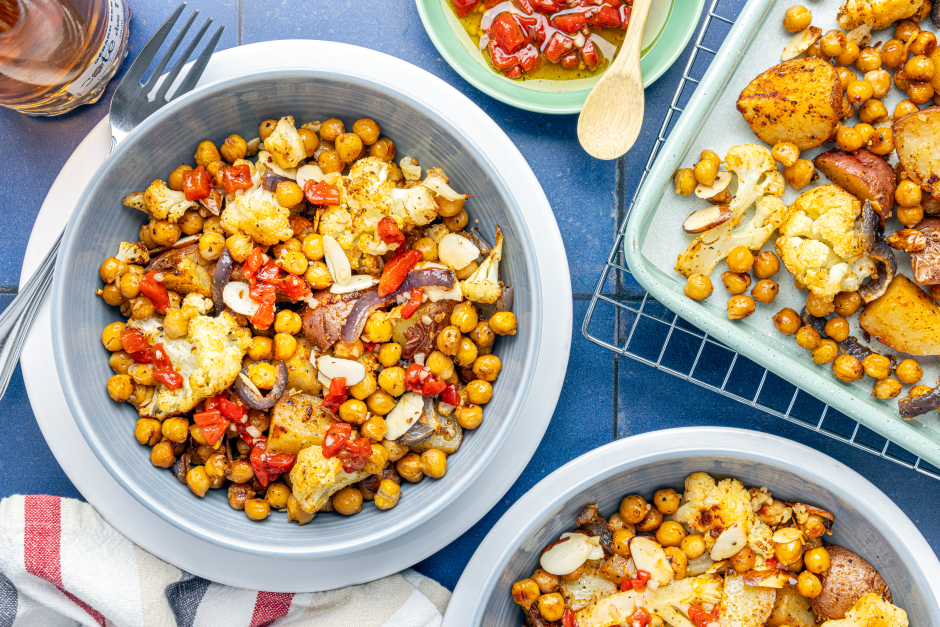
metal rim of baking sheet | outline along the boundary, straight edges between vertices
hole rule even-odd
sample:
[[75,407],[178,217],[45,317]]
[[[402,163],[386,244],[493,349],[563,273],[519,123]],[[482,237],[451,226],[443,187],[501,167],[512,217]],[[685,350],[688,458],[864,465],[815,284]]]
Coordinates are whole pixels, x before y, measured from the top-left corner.
[[[111,525],[138,545],[163,560],[200,577],[231,586],[281,592],[326,590],[369,581],[407,568],[446,546],[483,517],[518,478],[539,443],[557,403],[569,356],[572,322],[570,279],[562,240],[549,204],[534,174],[513,144],[487,115],[447,83],[412,65],[379,52],[336,42],[288,40],[253,44],[215,53],[199,85],[261,69],[271,69],[270,59],[303,59],[302,63],[282,61],[281,66],[326,69],[327,61],[337,55],[351,63],[360,63],[365,72],[380,82],[393,71],[409,79],[415,95],[433,103],[447,94],[449,104],[467,129],[490,128],[477,139],[497,166],[516,172],[509,185],[513,194],[527,199],[525,208],[539,260],[543,305],[557,314],[545,317],[542,329],[542,345],[533,388],[502,449],[474,484],[437,516],[392,541],[373,548],[334,557],[307,560],[256,556],[229,550],[191,536],[149,511],[114,480],[84,441],[71,415],[54,367],[49,299],[41,305],[21,358],[24,381],[37,422],[56,459],[77,489]],[[23,265],[21,284],[29,278],[65,223],[83,189],[107,154],[110,143],[110,130],[105,117],[75,151],[49,191],[34,225]]]

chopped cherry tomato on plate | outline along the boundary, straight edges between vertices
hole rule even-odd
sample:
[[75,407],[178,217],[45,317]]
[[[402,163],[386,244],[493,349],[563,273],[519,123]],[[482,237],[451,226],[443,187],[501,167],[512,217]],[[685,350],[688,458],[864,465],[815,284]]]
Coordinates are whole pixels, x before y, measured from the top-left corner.
[[387,216],[379,221],[377,228],[377,233],[380,239],[387,244],[404,243],[405,237],[401,232],[394,218]]
[[407,319],[411,318],[423,302],[424,298],[424,291],[420,288],[412,288],[408,302],[403,305],[400,312],[403,319]]
[[563,614],[562,621],[563,627],[578,627],[576,619],[576,613],[572,609],[568,608]]
[[557,15],[552,18],[552,25],[556,28],[568,34],[575,34],[587,25],[587,21],[584,13],[567,13],[569,14]]
[[251,189],[253,185],[250,168],[246,163],[226,168],[222,171],[222,181],[226,193],[231,194],[238,190]]
[[167,291],[162,282],[158,282],[154,277],[159,273],[156,270],[146,273],[139,283],[139,292],[150,299],[155,309],[160,312],[166,312],[169,307],[169,299]]
[[249,255],[242,267],[243,274],[252,284],[256,277],[258,270],[265,264],[266,258],[260,247],[256,246]]
[[120,335],[124,351],[131,353],[148,350],[150,346],[145,336],[137,329],[132,328],[123,330]]
[[322,445],[322,455],[326,458],[330,458],[335,456],[342,450],[351,434],[351,426],[347,423],[342,422],[332,423],[326,433]]
[[193,419],[208,444],[214,446],[222,437],[229,426],[230,422],[221,416],[221,413],[217,408],[193,414]]
[[446,387],[442,393],[441,391],[441,400],[451,405],[458,406],[460,405],[460,397],[454,384],[450,382]]
[[255,444],[249,457],[249,461],[259,482],[265,487],[282,473],[288,471],[296,461],[296,456],[289,453],[283,453],[271,454],[266,452],[266,438],[256,438]]
[[621,15],[618,9],[612,6],[604,4],[599,11],[595,13],[589,21],[593,25],[599,28],[618,28],[621,24]]
[[281,279],[273,279],[268,282],[274,285],[288,296],[291,300],[296,301],[301,299],[312,292],[306,280],[296,275],[289,274]]
[[700,605],[692,605],[688,611],[688,618],[698,627],[705,627],[711,623],[717,622],[718,618],[714,615],[706,611]]
[[464,17],[473,11],[479,3],[480,0],[453,0],[453,4],[456,14],[460,17]]
[[600,64],[601,60],[594,42],[589,40],[581,47],[581,55],[585,63],[592,71]]
[[245,409],[241,406],[222,397],[217,397],[219,400],[218,405],[221,415],[233,422],[241,423],[246,413]]
[[527,43],[527,39],[522,29],[509,12],[499,13],[493,21],[490,30],[491,35],[493,38],[502,49],[510,54],[514,54],[519,50]]
[[331,380],[329,390],[323,401],[323,406],[335,414],[338,410],[340,405],[348,399],[348,391],[345,377],[336,377]]
[[396,256],[386,263],[377,289],[378,297],[384,297],[390,295],[398,289],[406,279],[408,274],[423,257],[422,252],[415,250],[408,250]]
[[209,197],[211,192],[211,186],[209,176],[204,166],[201,165],[196,168],[188,171],[184,174],[183,189],[186,200],[194,201]]
[[338,188],[323,181],[317,182],[310,180],[304,185],[304,193],[306,198],[311,204],[324,206],[325,205],[338,206],[340,203],[340,196]]
[[422,396],[432,396],[441,393],[446,389],[447,385],[442,379],[432,374],[430,370],[425,366],[414,363],[407,368],[405,376],[404,383],[405,388]]
[[259,308],[250,319],[251,324],[260,329],[267,329],[273,324],[275,317],[275,307],[273,303],[264,302],[260,304]]

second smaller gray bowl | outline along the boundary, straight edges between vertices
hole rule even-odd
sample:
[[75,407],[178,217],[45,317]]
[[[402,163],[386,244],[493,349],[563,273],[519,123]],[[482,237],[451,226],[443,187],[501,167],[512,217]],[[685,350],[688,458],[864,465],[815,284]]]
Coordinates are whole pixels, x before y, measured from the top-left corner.
[[456,587],[443,622],[445,627],[457,626],[516,627],[524,621],[521,608],[511,599],[511,584],[533,573],[543,548],[577,526],[576,518],[585,505],[596,502],[605,517],[618,508],[621,499],[631,492],[650,497],[657,489],[671,487],[681,491],[686,476],[700,470],[717,477],[735,477],[748,486],[767,486],[776,498],[812,503],[835,513],[834,534],[825,540],[851,549],[872,564],[888,583],[895,603],[907,611],[911,626],[940,627],[940,563],[919,531],[892,501],[867,480],[839,462],[809,447],[769,434],[731,428],[699,427],[657,431],[616,441],[573,460],[538,483],[504,514],[475,552]]

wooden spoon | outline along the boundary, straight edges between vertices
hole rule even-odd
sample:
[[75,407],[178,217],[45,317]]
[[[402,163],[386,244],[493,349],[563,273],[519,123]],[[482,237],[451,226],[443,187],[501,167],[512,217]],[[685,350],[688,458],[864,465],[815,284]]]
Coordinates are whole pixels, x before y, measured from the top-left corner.
[[640,61],[641,44],[652,0],[635,0],[627,32],[622,46],[618,54],[591,91],[580,113],[577,130],[580,142],[585,151],[596,158],[608,160],[620,157],[631,149],[640,132],[644,117],[644,92]]

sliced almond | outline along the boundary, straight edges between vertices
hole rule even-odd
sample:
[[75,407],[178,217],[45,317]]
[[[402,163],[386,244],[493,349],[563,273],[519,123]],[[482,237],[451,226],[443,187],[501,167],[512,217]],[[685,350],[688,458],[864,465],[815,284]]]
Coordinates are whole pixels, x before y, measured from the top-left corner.
[[348,258],[340,245],[334,237],[327,235],[323,235],[324,257],[331,276],[335,282],[344,285],[349,281],[352,275],[352,270]]
[[368,289],[378,282],[374,277],[367,275],[353,275],[346,284],[342,285],[335,283],[330,287],[330,292],[336,294],[350,293],[351,292]]
[[726,171],[720,171],[713,182],[709,187],[701,183],[696,186],[695,191],[696,196],[703,199],[708,199],[713,197],[726,189],[731,181],[731,173]]
[[480,249],[468,239],[454,233],[451,233],[442,238],[438,245],[438,254],[441,261],[457,271],[466,267],[480,256]]
[[[387,429],[385,438],[393,441],[408,431],[412,424],[419,419],[424,410],[424,402],[422,397],[412,392],[408,392],[403,395],[395,406],[386,417],[386,421]],[[566,571],[564,574],[571,571]]]
[[804,52],[814,43],[821,38],[822,32],[820,28],[814,26],[810,26],[805,29],[793,35],[783,50],[781,57],[781,61],[787,61],[796,57]]
[[649,572],[652,579],[657,581],[661,585],[666,585],[674,578],[674,572],[662,547],[656,542],[646,537],[638,536],[630,539],[629,547],[631,556],[637,569]]
[[718,205],[704,208],[697,211],[688,216],[683,223],[683,229],[689,233],[701,233],[714,228],[728,221],[734,215],[729,205]]
[[845,34],[847,41],[855,44],[861,48],[866,46],[871,41],[871,35],[872,25],[868,24],[863,24]]
[[728,559],[714,562],[709,566],[705,572],[708,574],[722,573],[726,571],[730,566],[730,560],[726,560]]
[[581,534],[573,534],[551,545],[540,557],[540,566],[551,575],[562,576],[577,570],[589,557],[595,545],[588,541],[588,537]]
[[355,385],[363,380],[366,375],[366,370],[363,365],[355,361],[324,355],[317,358],[317,366],[318,372],[331,380],[338,377],[345,377],[347,387]]
[[714,560],[718,561],[730,558],[747,546],[748,536],[747,531],[741,523],[736,522],[723,531],[716,540],[710,552],[710,557]]
[[[588,541],[592,543],[594,547],[588,557],[589,560],[601,560],[604,556],[604,552],[600,544],[599,538],[596,537],[586,536],[586,534],[575,532],[579,535],[588,537]],[[576,534],[574,533],[562,533],[561,538],[569,537]]]
[[230,308],[237,313],[248,316],[253,316],[257,311],[260,306],[260,304],[250,298],[250,286],[248,283],[236,281],[230,281],[223,290],[223,302]]
[[787,528],[781,528],[774,532],[773,537],[774,543],[783,544],[791,542],[795,540],[803,540],[803,533],[799,528],[793,527],[789,527]]
[[764,570],[753,570],[746,572],[743,576],[744,583],[748,586],[782,589],[788,584],[792,585],[798,583],[793,574],[781,569],[766,569]]
[[321,168],[316,164],[307,164],[297,169],[296,178],[296,183],[303,189],[308,181],[312,180],[315,182],[319,182],[323,180],[324,174]]

